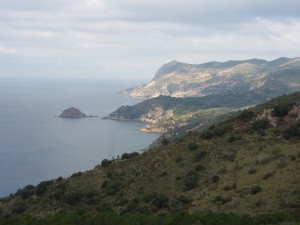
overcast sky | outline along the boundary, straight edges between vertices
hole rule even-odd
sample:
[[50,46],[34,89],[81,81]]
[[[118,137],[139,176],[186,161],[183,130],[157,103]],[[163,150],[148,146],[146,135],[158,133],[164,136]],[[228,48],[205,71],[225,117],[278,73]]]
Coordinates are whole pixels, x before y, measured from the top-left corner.
[[165,63],[174,59],[182,62],[199,64],[210,61],[224,61],[232,59],[238,59],[259,58],[271,60],[282,56],[289,57],[300,57],[300,0],[294,0],[156,0],[0,0],[0,76],[47,77],[71,77],[133,79],[137,78],[148,80],[152,78],[159,67]]

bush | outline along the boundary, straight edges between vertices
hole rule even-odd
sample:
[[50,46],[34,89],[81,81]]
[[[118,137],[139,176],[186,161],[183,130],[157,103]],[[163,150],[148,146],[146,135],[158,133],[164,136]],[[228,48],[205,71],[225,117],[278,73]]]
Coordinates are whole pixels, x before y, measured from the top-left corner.
[[220,176],[214,175],[212,178],[212,182],[214,183],[218,183],[220,178],[218,177]]
[[36,188],[36,193],[39,197],[40,196],[46,193],[48,188],[48,185],[49,187],[52,183],[53,185],[53,181],[45,181],[40,183],[39,183]]
[[196,164],[195,170],[198,171],[202,171],[206,169],[201,165],[199,163],[197,166]]
[[251,166],[248,172],[250,174],[254,174],[258,171],[257,170],[255,166]]
[[23,200],[25,200],[31,197],[34,193],[34,186],[32,185],[27,185],[25,188],[18,190],[16,194],[20,196]]
[[269,128],[270,124],[270,122],[266,119],[262,119],[260,120],[256,120],[252,125],[253,129],[258,131],[261,130],[265,130]]
[[285,139],[289,139],[293,137],[297,137],[300,138],[300,124],[299,122],[296,124],[292,125],[284,130],[283,132],[283,136]]
[[271,177],[275,174],[275,171],[270,171],[266,173],[263,177],[263,179],[267,179]]
[[213,201],[215,203],[220,203],[224,204],[232,200],[232,198],[230,197],[224,197],[219,195],[215,197]]
[[224,191],[228,191],[231,190],[236,189],[236,183],[234,183],[230,185],[226,185],[223,189]]
[[15,202],[11,207],[11,213],[15,214],[19,214],[23,213],[26,209],[26,205],[25,202],[21,201],[17,201],[19,202]]
[[52,196],[55,200],[59,201],[63,200],[63,199],[65,195],[64,190],[59,190],[55,191],[52,195]]
[[212,139],[214,137],[214,133],[211,131],[207,130],[207,131],[202,132],[201,137],[202,138],[206,140]]
[[182,162],[181,161],[184,159],[182,157],[178,157],[175,159],[176,163]]
[[250,192],[253,196],[254,195],[261,192],[262,190],[263,189],[259,186],[255,186],[251,188]]
[[123,159],[128,159],[133,158],[139,156],[139,153],[137,152],[134,152],[130,153],[124,153],[121,157],[121,159],[125,160]]
[[188,144],[188,149],[191,151],[193,151],[197,149],[198,147],[197,143],[193,142],[192,142]]
[[160,195],[155,196],[152,202],[153,204],[154,205],[159,208],[162,209],[160,208],[164,208],[168,206],[169,198],[163,194],[158,194]]
[[112,161],[107,159],[103,159],[101,162],[101,166],[102,168],[106,167],[112,163]]
[[228,131],[232,129],[232,125],[230,124],[220,124],[216,126],[213,130],[214,131],[214,135],[219,137],[222,136]]
[[73,206],[78,204],[81,199],[83,198],[84,194],[80,192],[72,192],[74,193],[70,193],[65,196],[65,202],[69,204],[69,205],[73,205]]
[[278,117],[282,117],[288,114],[288,113],[292,108],[293,105],[291,104],[282,104],[280,105],[276,105],[272,111],[272,116]]
[[73,178],[75,177],[79,177],[83,175],[84,174],[80,171],[76,173],[74,173],[70,176]]
[[166,138],[163,138],[161,141],[162,144],[165,145],[169,144],[170,141]]
[[239,119],[240,120],[244,122],[248,122],[249,121],[253,118],[254,114],[252,111],[248,110],[245,110],[241,112],[238,117]]
[[232,134],[228,137],[227,141],[230,143],[234,142],[235,141],[243,139],[242,138],[242,136],[237,134]]
[[184,190],[187,191],[193,189],[197,186],[198,179],[198,175],[195,171],[191,171],[189,172],[188,172],[185,178],[184,183]]
[[108,195],[112,196],[119,192],[120,191],[122,187],[122,183],[118,180],[114,180],[114,181],[107,182],[107,184],[105,188],[105,193]]
[[194,156],[194,160],[197,162],[201,160],[202,158],[203,160],[203,157],[208,153],[204,150],[197,152]]

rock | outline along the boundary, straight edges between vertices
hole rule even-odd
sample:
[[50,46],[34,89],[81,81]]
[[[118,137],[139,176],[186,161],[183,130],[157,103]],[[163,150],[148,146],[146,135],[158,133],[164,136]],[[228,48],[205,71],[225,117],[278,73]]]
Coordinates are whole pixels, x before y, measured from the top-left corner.
[[78,118],[93,117],[97,117],[95,116],[90,115],[88,116],[80,111],[79,109],[74,107],[70,107],[70,108],[64,110],[58,117],[65,118]]

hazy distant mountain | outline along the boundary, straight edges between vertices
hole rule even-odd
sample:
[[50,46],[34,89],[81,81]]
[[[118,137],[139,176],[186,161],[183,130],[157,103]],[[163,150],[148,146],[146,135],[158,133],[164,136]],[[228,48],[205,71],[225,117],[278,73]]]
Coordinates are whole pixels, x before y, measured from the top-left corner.
[[123,91],[123,93],[129,94],[131,97],[145,99],[156,97],[160,95],[168,95],[174,97],[185,97],[230,94],[238,94],[253,91],[267,98],[271,98],[286,93],[290,93],[300,89],[300,58],[279,58],[272,61],[268,61],[259,59],[255,59],[235,61],[228,61],[223,63],[217,62],[210,62],[198,65],[194,64],[188,64],[175,61],[172,61],[164,65],[157,71],[153,80],[146,84]]

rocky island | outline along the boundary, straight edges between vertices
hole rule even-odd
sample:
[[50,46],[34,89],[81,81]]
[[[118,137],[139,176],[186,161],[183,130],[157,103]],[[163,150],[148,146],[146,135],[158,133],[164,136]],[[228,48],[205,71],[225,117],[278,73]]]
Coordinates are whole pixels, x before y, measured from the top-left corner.
[[98,116],[86,115],[86,114],[81,112],[79,109],[74,107],[70,107],[70,108],[64,110],[58,117],[63,118],[81,118],[92,117],[96,117]]

